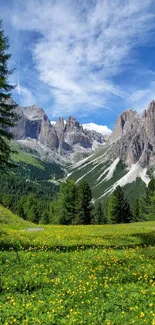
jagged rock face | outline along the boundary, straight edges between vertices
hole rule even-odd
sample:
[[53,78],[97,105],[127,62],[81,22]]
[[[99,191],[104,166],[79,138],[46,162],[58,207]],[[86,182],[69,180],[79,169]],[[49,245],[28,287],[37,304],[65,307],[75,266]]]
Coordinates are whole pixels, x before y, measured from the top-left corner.
[[83,132],[83,128],[81,124],[80,126],[80,123],[73,117],[71,116],[70,115],[66,121],[65,130],[66,134],[67,132],[71,132],[79,130],[79,132]]
[[155,103],[154,101],[149,105],[148,109],[143,112],[142,117],[138,116],[136,112],[129,110],[120,115],[117,121],[113,132],[109,138],[109,142],[111,145],[109,151],[110,151],[109,155],[115,158],[119,157],[126,161],[127,165],[132,165],[139,161],[141,166],[145,167],[149,165],[153,165],[155,162]]
[[46,115],[43,110],[39,107],[34,105],[35,106],[25,107],[23,108],[19,106],[18,105],[16,111],[19,116],[19,120],[16,125],[13,129],[13,133],[16,140],[22,140],[20,139],[30,138],[35,139],[40,141],[40,143],[46,146],[51,149],[54,148],[58,148],[59,146],[59,140],[55,130],[51,124],[50,123]]
[[78,144],[85,148],[91,148],[91,143],[88,136],[83,132],[83,128],[81,124],[73,117],[71,116],[67,119],[64,131],[64,138],[65,142],[72,146]]
[[85,129],[83,131],[89,139],[90,143],[93,143],[93,141],[97,141],[98,143],[102,144],[107,141],[105,139],[105,138],[106,137],[101,134],[93,130],[89,130]]
[[54,128],[59,140],[59,147],[60,153],[62,149],[65,150],[69,150],[69,149],[66,145],[64,141],[64,132],[65,126],[64,119],[61,117],[59,117],[56,121],[56,125],[55,123]]
[[143,112],[142,118],[142,122],[144,126],[146,134],[149,140],[154,143],[155,146],[155,101],[152,101],[149,106],[148,109]]
[[17,106],[16,110],[20,118],[17,124],[13,129],[13,132],[16,140],[20,140],[28,138],[37,140],[42,144],[50,149],[60,150],[59,151],[60,154],[69,153],[73,152],[75,147],[79,146],[84,149],[91,149],[93,145],[93,141],[95,140],[99,143],[103,143],[103,136],[94,131],[90,131],[86,132],[80,124],[74,117],[70,116],[65,123],[63,118],[59,117],[54,125],[51,124],[47,116],[44,112],[43,109],[35,105],[27,107],[23,107]]
[[41,143],[48,147],[48,148],[53,149],[53,148],[58,149],[59,145],[59,140],[56,132],[54,128],[51,124],[46,115],[45,114],[42,120],[40,133],[38,139]]
[[123,112],[118,118],[115,125],[114,130],[110,136],[109,139],[110,143],[111,142],[115,141],[122,137],[122,136],[127,134],[132,131],[135,126],[136,123],[136,126],[139,122],[140,118],[137,113],[136,111],[128,110],[124,112]]

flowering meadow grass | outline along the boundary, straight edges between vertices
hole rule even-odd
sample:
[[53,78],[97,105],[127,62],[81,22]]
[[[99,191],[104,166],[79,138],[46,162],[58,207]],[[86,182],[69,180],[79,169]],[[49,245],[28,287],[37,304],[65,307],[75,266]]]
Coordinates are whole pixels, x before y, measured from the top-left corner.
[[36,231],[32,228],[28,229],[26,224],[13,226],[1,225],[1,275],[1,317],[0,324],[5,325],[13,324],[30,325],[40,324],[45,325],[69,325],[73,324],[94,325],[127,325],[132,324],[139,325],[144,324],[155,325],[155,302],[154,271],[155,251],[154,247],[155,235],[155,222],[147,222],[124,225],[88,226],[41,226],[44,228]]

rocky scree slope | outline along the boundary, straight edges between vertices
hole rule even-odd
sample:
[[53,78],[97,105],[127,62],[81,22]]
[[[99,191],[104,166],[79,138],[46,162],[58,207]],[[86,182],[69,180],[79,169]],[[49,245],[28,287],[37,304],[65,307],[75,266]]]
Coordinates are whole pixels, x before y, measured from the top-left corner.
[[78,163],[74,164],[74,166],[70,166],[69,174],[68,177],[73,178],[77,183],[83,179],[87,180],[93,188],[94,195],[94,199],[101,199],[113,191],[116,187],[118,185],[126,187],[130,185],[131,193],[147,185],[150,179],[148,173],[154,173],[155,167],[155,101],[152,101],[147,109],[139,116],[134,110],[127,110],[120,115],[117,120],[113,131],[104,147],[94,154]]

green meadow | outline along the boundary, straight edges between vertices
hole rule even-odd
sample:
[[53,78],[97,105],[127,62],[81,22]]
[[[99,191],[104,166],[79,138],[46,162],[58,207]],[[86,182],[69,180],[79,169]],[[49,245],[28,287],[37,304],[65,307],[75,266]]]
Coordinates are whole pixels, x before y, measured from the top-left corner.
[[1,224],[1,235],[0,239],[1,251],[1,320],[0,324],[7,325],[11,324],[30,325],[40,324],[45,325],[81,324],[86,325],[127,325],[132,324],[139,325],[144,324],[155,325],[155,303],[154,270],[155,251],[154,247],[155,239],[155,222],[151,222],[114,225],[64,226],[53,226],[35,225],[26,223],[20,224],[15,216],[12,224]]

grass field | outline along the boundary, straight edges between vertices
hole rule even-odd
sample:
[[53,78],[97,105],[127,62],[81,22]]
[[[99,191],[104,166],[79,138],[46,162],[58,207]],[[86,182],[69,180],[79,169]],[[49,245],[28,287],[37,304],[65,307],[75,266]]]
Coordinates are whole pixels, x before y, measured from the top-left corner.
[[144,324],[155,325],[155,302],[154,269],[155,251],[154,247],[155,239],[155,222],[146,222],[124,225],[86,226],[42,226],[38,231],[33,229],[34,225],[21,224],[7,225],[1,224],[1,272],[2,276],[1,283],[1,324],[7,325],[13,324],[69,325],[73,324],[94,325],[127,325],[132,324],[139,325]]

